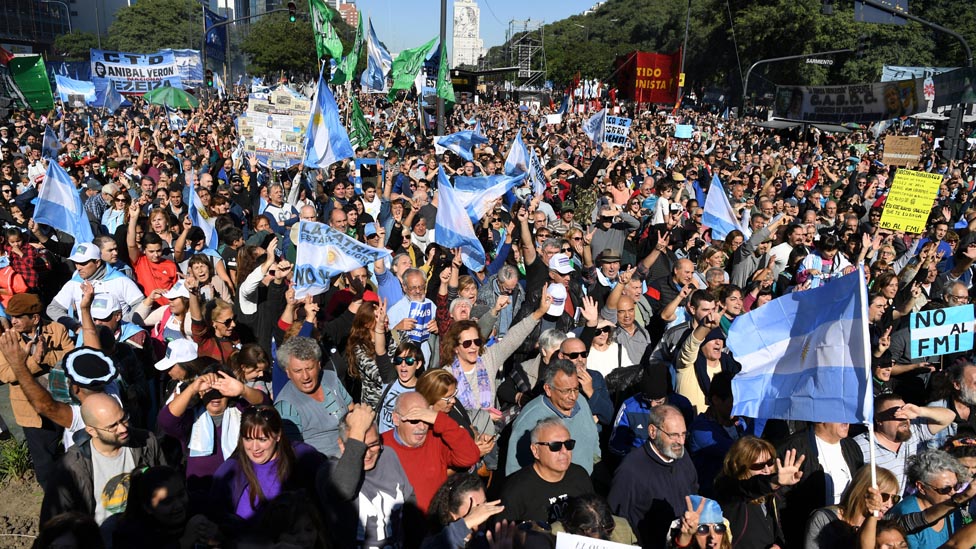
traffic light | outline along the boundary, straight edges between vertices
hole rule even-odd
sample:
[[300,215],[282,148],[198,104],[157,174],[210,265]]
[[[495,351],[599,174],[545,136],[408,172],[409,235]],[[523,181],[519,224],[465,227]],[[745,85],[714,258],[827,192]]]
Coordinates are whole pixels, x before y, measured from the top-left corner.
[[291,1],[287,3],[287,7],[289,14],[289,21],[293,23],[297,21],[297,7],[295,2]]
[[206,70],[205,75],[205,79],[206,87],[211,88],[214,86],[213,70]]
[[950,112],[946,131],[946,135],[942,143],[942,155],[947,160],[953,160],[959,158],[960,149],[965,146],[966,141],[961,138],[963,108],[956,106]]
[[867,53],[868,41],[867,35],[862,34],[858,38],[855,55],[857,59],[861,59],[865,57]]

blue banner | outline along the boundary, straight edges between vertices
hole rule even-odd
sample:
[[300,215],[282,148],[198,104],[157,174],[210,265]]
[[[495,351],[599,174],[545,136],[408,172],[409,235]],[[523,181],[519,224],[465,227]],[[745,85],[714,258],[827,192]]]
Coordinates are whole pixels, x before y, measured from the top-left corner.
[[82,107],[95,101],[96,97],[95,85],[91,82],[87,82],[73,79],[62,75],[55,75],[57,92],[61,101],[71,107]]
[[98,92],[104,93],[110,80],[114,82],[118,93],[140,95],[162,86],[183,87],[173,50],[163,50],[149,54],[140,54],[91,49],[91,60],[92,79]]
[[[206,38],[206,51],[207,57],[216,61],[223,63],[225,59],[225,53],[227,42],[227,26],[225,25],[208,31]],[[205,25],[208,30],[216,25],[227,21],[227,18],[219,15],[205,8]]]
[[911,313],[909,322],[911,343],[909,357],[913,359],[968,351],[973,349],[974,339],[973,331],[974,317],[974,307],[971,303],[961,306]]
[[293,284],[296,299],[301,299],[308,295],[317,295],[325,292],[330,286],[330,279],[341,274],[359,268],[391,254],[390,250],[374,248],[358,241],[324,224],[300,220]]
[[174,54],[179,74],[183,82],[192,85],[198,85],[203,82],[204,74],[204,70],[199,50],[185,49],[175,49],[171,50]]

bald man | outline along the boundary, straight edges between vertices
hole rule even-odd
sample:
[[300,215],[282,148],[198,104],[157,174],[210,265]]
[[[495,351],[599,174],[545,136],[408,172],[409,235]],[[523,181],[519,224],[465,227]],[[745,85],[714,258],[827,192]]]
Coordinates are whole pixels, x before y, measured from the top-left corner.
[[[41,523],[63,512],[75,511],[94,516],[99,525],[111,516],[124,511],[127,497],[128,475],[137,468],[165,465],[165,459],[153,434],[147,431],[128,427],[129,417],[117,400],[106,394],[92,394],[86,398],[80,410],[85,427],[84,434],[79,433],[74,446],[69,449],[57,466],[54,477],[45,492],[40,517]],[[86,435],[88,440],[78,440]]]

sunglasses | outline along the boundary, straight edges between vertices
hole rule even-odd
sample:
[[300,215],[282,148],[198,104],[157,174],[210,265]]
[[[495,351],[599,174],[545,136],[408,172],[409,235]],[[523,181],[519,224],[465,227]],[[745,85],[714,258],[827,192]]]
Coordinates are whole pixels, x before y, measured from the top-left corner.
[[401,421],[405,422],[412,425],[416,425],[422,423],[423,423],[423,421],[419,419],[413,419],[409,420],[405,419],[401,419]]
[[231,325],[236,323],[235,319],[234,318],[230,318],[224,321],[214,321],[215,324],[220,324],[224,326],[229,328]]
[[568,451],[572,451],[575,448],[576,442],[574,439],[569,439],[564,441],[536,442],[535,445],[544,446],[548,447],[549,450],[553,452],[560,452],[564,446]]
[[420,360],[416,358],[412,357],[402,357],[396,356],[398,357],[394,357],[392,361],[394,365],[398,365],[405,362],[408,366],[412,366],[420,362]]
[[577,237],[572,237],[572,240],[577,241],[582,241],[583,239],[582,237],[576,236]]
[[771,458],[765,462],[755,463],[750,465],[749,468],[753,471],[760,471],[766,468],[775,466],[776,462],[776,458]]
[[605,326],[596,330],[597,334],[603,333],[608,334],[609,334],[613,331],[613,327],[609,326]]
[[571,248],[569,247],[562,247],[561,250],[561,252],[565,253],[571,251]]
[[584,358],[588,357],[588,351],[583,351],[579,352],[562,353],[564,357],[570,360],[574,360],[580,357]]
[[714,524],[700,524],[695,532],[700,535],[706,535],[712,532],[722,535],[726,534],[726,528],[725,524],[718,523]]
[[901,496],[897,494],[881,493],[882,501],[886,503],[891,500],[893,505],[897,505],[901,500]]
[[921,483],[924,484],[934,492],[943,496],[952,494],[957,491],[956,486],[952,485],[945,486],[940,488],[936,488],[926,483]]
[[467,340],[460,342],[461,346],[466,349],[471,347],[473,345],[480,347],[483,343],[482,339],[478,338],[475,339]]

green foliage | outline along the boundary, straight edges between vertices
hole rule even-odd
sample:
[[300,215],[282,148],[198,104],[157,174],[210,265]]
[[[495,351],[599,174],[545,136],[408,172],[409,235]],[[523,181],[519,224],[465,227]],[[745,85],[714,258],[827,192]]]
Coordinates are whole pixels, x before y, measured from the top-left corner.
[[32,461],[30,453],[26,443],[15,439],[10,439],[5,441],[0,442],[0,479],[23,478],[32,470]]
[[114,49],[136,53],[150,53],[165,48],[187,48],[200,49],[203,38],[202,10],[199,3],[194,0],[141,0],[117,11],[115,20],[109,29],[109,39],[102,44]]
[[250,31],[241,44],[241,50],[250,57],[248,72],[255,73],[272,73],[282,70],[289,71],[312,72],[316,66],[316,52],[311,25],[303,22],[291,23],[286,14],[270,14],[251,25]]
[[90,50],[98,46],[97,36],[93,33],[81,32],[76,31],[68,34],[60,35],[55,39],[54,46],[57,53],[63,56],[66,61],[87,61],[90,57]]

